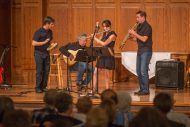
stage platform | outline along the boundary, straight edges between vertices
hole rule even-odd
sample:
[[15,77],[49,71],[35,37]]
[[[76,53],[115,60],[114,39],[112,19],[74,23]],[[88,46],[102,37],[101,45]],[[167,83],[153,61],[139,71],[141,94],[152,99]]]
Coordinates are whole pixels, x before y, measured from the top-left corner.
[[[137,112],[141,107],[148,106],[153,106],[152,101],[155,95],[156,94],[160,92],[168,92],[174,95],[175,102],[174,106],[175,104],[174,110],[180,112],[186,113],[189,117],[190,115],[190,88],[186,87],[185,88],[180,90],[176,89],[162,88],[156,88],[154,84],[150,84],[150,95],[140,96],[134,95],[134,92],[138,90],[138,84],[134,82],[122,82],[118,83],[115,83],[113,87],[114,91],[126,91],[131,95],[132,99],[132,111]],[[44,105],[43,100],[44,93],[35,93],[35,92],[34,88],[26,87],[31,85],[23,85],[25,86],[19,85],[12,86],[14,87],[6,89],[2,88],[0,90],[0,95],[5,95],[9,96],[14,100],[16,108],[22,108],[28,110],[33,110],[33,109],[42,107]],[[71,96],[72,95],[74,99],[74,103],[76,103],[78,96],[78,94],[74,92],[71,92]],[[98,105],[100,103],[100,99],[92,99],[94,105]],[[105,86],[101,85],[100,84],[99,88],[100,94],[105,88]],[[74,90],[77,88],[73,88]],[[95,96],[99,96],[98,94]]]

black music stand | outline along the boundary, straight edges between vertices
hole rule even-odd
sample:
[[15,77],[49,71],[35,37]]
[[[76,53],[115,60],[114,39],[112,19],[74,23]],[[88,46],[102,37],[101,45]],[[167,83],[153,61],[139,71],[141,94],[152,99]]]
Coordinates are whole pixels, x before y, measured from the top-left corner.
[[[88,48],[85,49],[88,55],[91,56],[89,55],[94,54],[92,55],[96,57],[107,56],[114,56],[113,50],[111,48],[107,47],[95,47],[91,48],[92,47]],[[98,67],[97,69],[97,80],[96,89],[96,93],[99,93],[98,88],[98,76],[99,78],[98,73]]]
[[[91,54],[88,54],[87,50],[85,50],[90,48],[86,48],[83,50],[79,50],[76,56],[75,61],[82,62],[86,62],[86,66],[87,64],[86,69],[86,79],[88,76],[88,72],[87,74],[88,68],[88,63],[91,62],[95,61],[97,56],[91,56]],[[87,92],[87,89],[86,90]]]
[[[79,50],[77,53],[75,58],[74,61],[82,62],[86,62],[87,66],[86,67],[86,72],[87,72],[88,67],[88,63],[96,60],[96,56],[92,57],[87,54],[86,50]],[[71,91],[71,89],[69,83],[69,78],[68,73],[69,75],[69,70],[68,59],[69,59],[67,56],[67,87],[64,89],[70,93],[71,92],[75,92],[73,91]],[[88,74],[88,73],[86,73],[86,76],[87,78]],[[80,97],[80,93],[78,91],[78,93]]]

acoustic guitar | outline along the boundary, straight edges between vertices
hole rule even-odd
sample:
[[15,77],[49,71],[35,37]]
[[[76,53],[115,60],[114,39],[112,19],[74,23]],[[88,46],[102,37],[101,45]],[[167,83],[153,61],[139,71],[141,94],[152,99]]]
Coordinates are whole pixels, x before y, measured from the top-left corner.
[[9,50],[7,49],[5,49],[2,54],[0,60],[0,83],[1,85],[4,81],[3,76],[4,71],[4,67],[2,66],[5,53]]
[[64,62],[67,64],[69,65],[67,66],[72,66],[73,65],[78,61],[75,61],[76,56],[78,52],[79,51],[83,49],[80,49],[76,50],[68,50],[68,52],[72,54],[74,57],[71,61],[67,56],[63,55]]

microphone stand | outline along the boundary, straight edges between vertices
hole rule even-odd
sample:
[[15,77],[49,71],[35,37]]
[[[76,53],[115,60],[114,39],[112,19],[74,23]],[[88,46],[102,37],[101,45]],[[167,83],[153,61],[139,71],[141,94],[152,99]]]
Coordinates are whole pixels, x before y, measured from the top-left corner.
[[[100,27],[96,24],[96,26],[92,37],[91,40],[90,44],[91,52],[92,53],[91,55],[92,59],[94,55],[93,54],[93,46],[94,48],[93,44],[95,35],[99,30]],[[94,81],[93,74],[94,73],[92,70],[92,97],[96,98],[98,97],[94,96],[94,90],[93,92],[94,88],[93,84],[94,86],[93,81]],[[93,66],[93,61],[92,63],[92,68]],[[96,85],[97,85],[97,84],[96,83]]]

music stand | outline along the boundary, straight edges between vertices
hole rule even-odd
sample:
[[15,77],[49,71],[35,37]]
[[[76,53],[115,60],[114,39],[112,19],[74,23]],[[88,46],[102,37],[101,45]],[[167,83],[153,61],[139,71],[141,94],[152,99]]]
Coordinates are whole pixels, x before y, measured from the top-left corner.
[[[111,48],[107,47],[93,47],[93,49],[91,48],[87,48],[85,49],[88,55],[94,54],[92,55],[96,57],[107,56],[114,56],[114,54]],[[98,73],[98,67],[97,69],[97,81],[96,88],[96,92],[99,93],[98,90],[98,76],[99,78]]]
[[86,50],[86,48],[83,50],[79,50],[77,54],[76,55],[75,61],[82,62],[86,62],[86,79],[88,76],[88,72],[87,74],[88,68],[88,63],[91,62],[95,61],[97,56],[91,56],[91,54],[88,54]]

